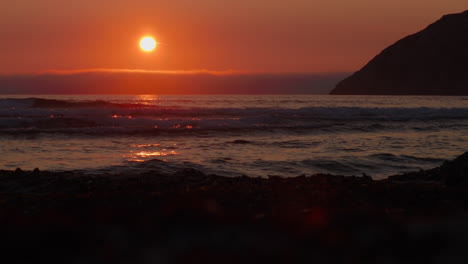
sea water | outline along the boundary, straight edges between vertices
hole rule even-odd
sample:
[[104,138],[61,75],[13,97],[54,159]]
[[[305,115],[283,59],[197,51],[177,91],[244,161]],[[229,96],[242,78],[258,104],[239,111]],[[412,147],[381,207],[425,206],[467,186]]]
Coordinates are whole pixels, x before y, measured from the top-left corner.
[[468,97],[398,96],[267,95],[171,95],[0,95],[0,169],[35,169],[60,171],[65,170],[77,170],[93,173],[143,172],[152,170],[169,173],[186,168],[194,168],[204,172],[228,176],[248,175],[264,177],[270,175],[289,177],[304,174],[327,173],[343,175],[360,175],[364,173],[377,179],[404,172],[432,168],[468,150]]

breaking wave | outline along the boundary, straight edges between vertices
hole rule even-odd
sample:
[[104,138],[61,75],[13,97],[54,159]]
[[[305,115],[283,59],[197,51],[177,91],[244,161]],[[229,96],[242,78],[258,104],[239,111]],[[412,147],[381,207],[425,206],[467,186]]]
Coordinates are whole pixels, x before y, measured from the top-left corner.
[[[85,133],[151,133],[167,130],[187,131],[239,129],[251,129],[255,130],[268,128],[287,129],[303,129],[327,131],[361,131],[368,132],[385,129],[399,128],[397,122],[410,121],[422,121],[468,119],[468,108],[442,108],[420,107],[411,108],[391,107],[332,107],[316,106],[296,108],[260,107],[183,107],[183,102],[173,106],[162,106],[139,103],[118,103],[101,100],[91,101],[73,101],[35,98],[25,99],[0,99],[0,132],[25,131],[42,131]],[[415,129],[432,129],[424,126],[415,126]]]

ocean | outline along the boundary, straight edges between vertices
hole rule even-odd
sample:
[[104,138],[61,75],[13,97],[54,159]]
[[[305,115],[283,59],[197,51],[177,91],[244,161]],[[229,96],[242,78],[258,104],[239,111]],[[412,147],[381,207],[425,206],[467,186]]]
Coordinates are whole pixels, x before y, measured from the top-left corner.
[[325,173],[350,176],[366,174],[376,179],[380,179],[400,173],[436,167],[468,150],[468,97],[400,96],[341,96],[319,95],[163,95],[0,95],[0,169],[51,170],[55,171],[74,170],[90,173],[113,173],[142,172],[153,170],[170,173],[186,168],[193,168],[204,172],[227,176],[246,175],[256,177],[278,176],[289,177],[306,174]]

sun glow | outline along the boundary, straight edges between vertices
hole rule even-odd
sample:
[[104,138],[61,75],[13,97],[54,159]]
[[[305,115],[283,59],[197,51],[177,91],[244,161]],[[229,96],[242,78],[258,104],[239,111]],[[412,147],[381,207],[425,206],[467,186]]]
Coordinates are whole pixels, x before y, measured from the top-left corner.
[[157,44],[156,40],[153,37],[147,36],[141,39],[139,44],[141,49],[146,52],[150,52],[154,50],[156,48]]

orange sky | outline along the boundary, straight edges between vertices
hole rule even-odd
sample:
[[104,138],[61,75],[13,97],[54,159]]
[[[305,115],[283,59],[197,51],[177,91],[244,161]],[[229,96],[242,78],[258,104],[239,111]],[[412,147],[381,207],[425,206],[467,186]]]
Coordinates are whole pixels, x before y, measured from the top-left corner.
[[[445,14],[460,12],[467,9],[466,0],[339,0],[196,0],[24,0],[5,0],[0,2],[0,73],[25,73],[49,70],[70,70],[96,68],[119,69],[182,70],[198,70],[203,69],[217,71],[229,70],[263,72],[340,72],[357,70],[384,48],[402,37],[420,30]],[[145,53],[138,49],[139,38],[147,33],[153,35],[160,43],[156,52]]]

